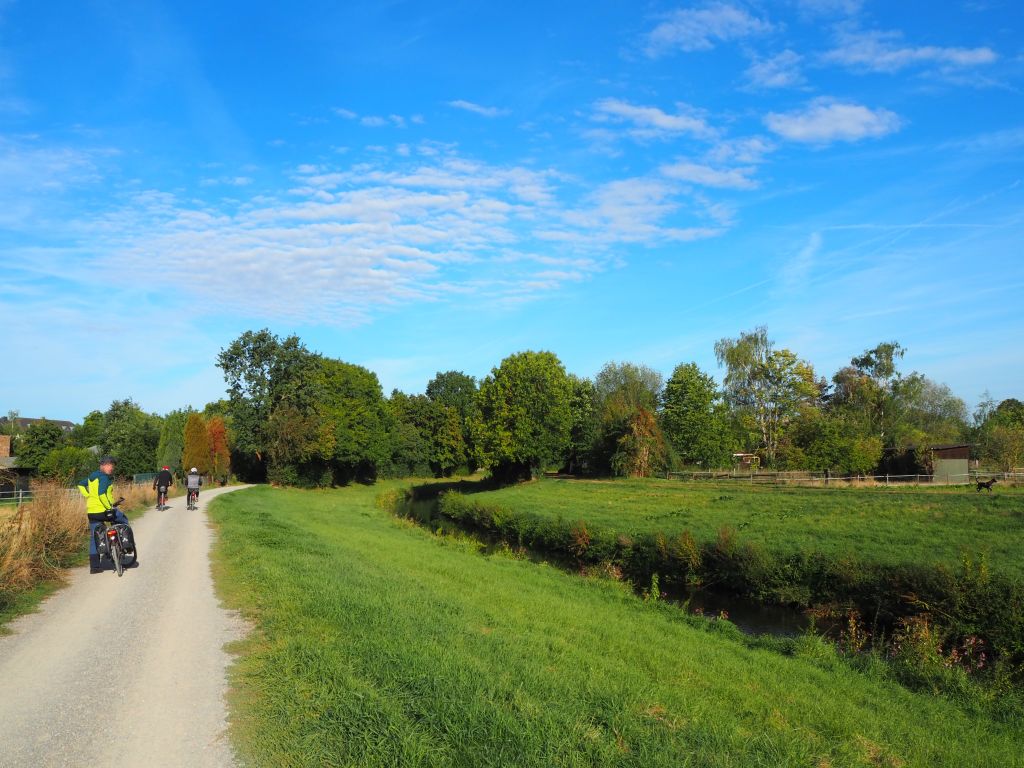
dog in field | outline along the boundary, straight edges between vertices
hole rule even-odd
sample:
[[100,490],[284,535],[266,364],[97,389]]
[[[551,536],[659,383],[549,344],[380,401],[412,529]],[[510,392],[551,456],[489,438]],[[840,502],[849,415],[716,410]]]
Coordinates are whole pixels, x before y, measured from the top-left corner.
[[993,478],[985,482],[979,481],[976,484],[977,488],[976,489],[978,493],[983,489],[988,490],[991,494],[992,490],[992,486],[997,482],[997,478]]

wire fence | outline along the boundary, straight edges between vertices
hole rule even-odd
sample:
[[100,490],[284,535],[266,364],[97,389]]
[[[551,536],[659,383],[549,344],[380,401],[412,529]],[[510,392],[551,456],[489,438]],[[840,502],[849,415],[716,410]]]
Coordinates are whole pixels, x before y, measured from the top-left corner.
[[673,472],[667,473],[670,478],[695,481],[730,481],[766,485],[801,485],[824,486],[877,485],[890,486],[925,485],[933,486],[966,485],[992,481],[1012,486],[1024,485],[1024,472],[984,472],[975,470],[967,473],[949,474],[928,474],[836,475],[825,472],[794,471],[766,472],[713,471]]

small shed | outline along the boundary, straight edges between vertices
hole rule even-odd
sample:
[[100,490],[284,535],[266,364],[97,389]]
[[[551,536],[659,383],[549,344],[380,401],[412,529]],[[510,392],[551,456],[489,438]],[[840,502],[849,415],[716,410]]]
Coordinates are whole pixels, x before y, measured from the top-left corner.
[[932,457],[932,465],[933,481],[943,483],[965,483],[970,481],[969,468],[971,444],[943,444],[929,447]]
[[759,469],[760,464],[760,458],[757,454],[743,453],[734,453],[732,456],[733,461],[737,468],[746,471]]

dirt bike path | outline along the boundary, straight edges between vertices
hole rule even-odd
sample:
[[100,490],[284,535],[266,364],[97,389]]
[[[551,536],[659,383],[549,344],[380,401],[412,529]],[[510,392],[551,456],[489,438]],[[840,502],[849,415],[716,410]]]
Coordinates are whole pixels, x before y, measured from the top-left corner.
[[120,579],[112,569],[91,576],[86,566],[72,571],[69,585],[49,598],[39,612],[22,617],[7,625],[12,634],[0,637],[0,766],[58,766],[232,766],[235,760],[226,736],[226,669],[231,660],[223,646],[244,634],[243,622],[221,606],[214,593],[208,553],[214,536],[206,521],[205,507],[212,497],[236,488],[202,491],[198,511],[186,511],[184,497],[173,498],[167,511],[151,510],[133,526],[140,555],[140,567],[127,569]]

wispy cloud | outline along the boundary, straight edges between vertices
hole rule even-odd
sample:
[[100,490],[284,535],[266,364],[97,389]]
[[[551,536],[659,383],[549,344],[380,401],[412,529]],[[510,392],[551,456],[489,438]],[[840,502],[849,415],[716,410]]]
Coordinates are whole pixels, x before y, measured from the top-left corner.
[[448,106],[473,113],[488,118],[494,118],[510,114],[509,110],[491,106],[485,106],[468,101],[459,99],[446,102]]
[[[321,162],[295,166],[290,190],[205,203],[184,195],[155,191],[136,193],[123,207],[68,224],[71,235],[91,257],[83,262],[82,270],[106,269],[120,289],[138,290],[149,284],[155,270],[171,283],[191,287],[207,306],[240,318],[253,317],[344,326],[359,325],[392,308],[416,302],[441,303],[457,298],[504,306],[535,300],[583,279],[617,261],[616,246],[626,243],[653,245],[712,237],[724,231],[711,207],[688,195],[675,179],[637,177],[606,182],[586,193],[553,171],[491,164],[461,156],[450,149],[435,148],[436,154],[416,159],[388,153],[373,162],[337,167]],[[212,181],[232,184],[234,176]]]
[[[390,114],[386,116],[376,115],[366,115],[360,116],[360,114],[350,109],[339,107],[334,107],[331,111],[338,116],[348,120],[357,121],[362,125],[366,127],[383,127],[389,125],[399,128],[405,128],[407,125],[407,120],[404,116],[397,114]],[[422,116],[415,115],[410,118],[411,122],[418,124],[423,122]]]
[[821,249],[823,241],[820,232],[813,232],[805,244],[783,267],[781,271],[781,288],[789,292],[794,291],[805,285]]
[[797,0],[797,5],[802,12],[809,15],[827,16],[842,15],[851,16],[859,13],[863,5],[863,0]]
[[777,28],[766,19],[759,18],[740,7],[722,2],[714,2],[695,8],[678,9],[670,14],[647,35],[645,49],[648,56],[657,57],[679,50],[690,52],[695,51],[710,50],[718,43],[766,34]]
[[857,71],[874,72],[895,72],[912,67],[931,67],[946,72],[966,69],[994,63],[998,58],[997,52],[988,47],[967,47],[915,46],[904,43],[902,33],[895,31],[866,31],[843,29],[838,32],[835,47],[822,55],[823,61],[841,65]]
[[751,166],[726,169],[714,168],[710,166],[687,161],[681,161],[671,164],[662,166],[660,170],[662,174],[669,178],[702,186],[718,188],[743,189],[753,189],[758,185],[750,176],[757,170]]
[[220,177],[211,177],[200,179],[200,186],[208,187],[217,186],[225,186],[244,187],[253,184],[253,178],[246,176],[222,176]]
[[592,118],[595,122],[625,124],[629,126],[627,133],[632,137],[640,140],[672,138],[686,133],[699,138],[710,138],[716,133],[695,110],[684,104],[676,104],[677,112],[671,115],[656,107],[637,105],[615,98],[604,98],[595,103]]
[[837,141],[854,142],[867,138],[876,138],[898,131],[902,124],[901,118],[887,109],[873,109],[854,103],[846,103],[823,98],[813,101],[801,110],[785,113],[769,113],[764,120],[766,126],[773,132],[791,141],[823,145]]
[[750,84],[758,88],[781,88],[798,86],[803,84],[805,80],[800,67],[803,57],[794,51],[788,49],[772,57],[756,59],[745,72]]

